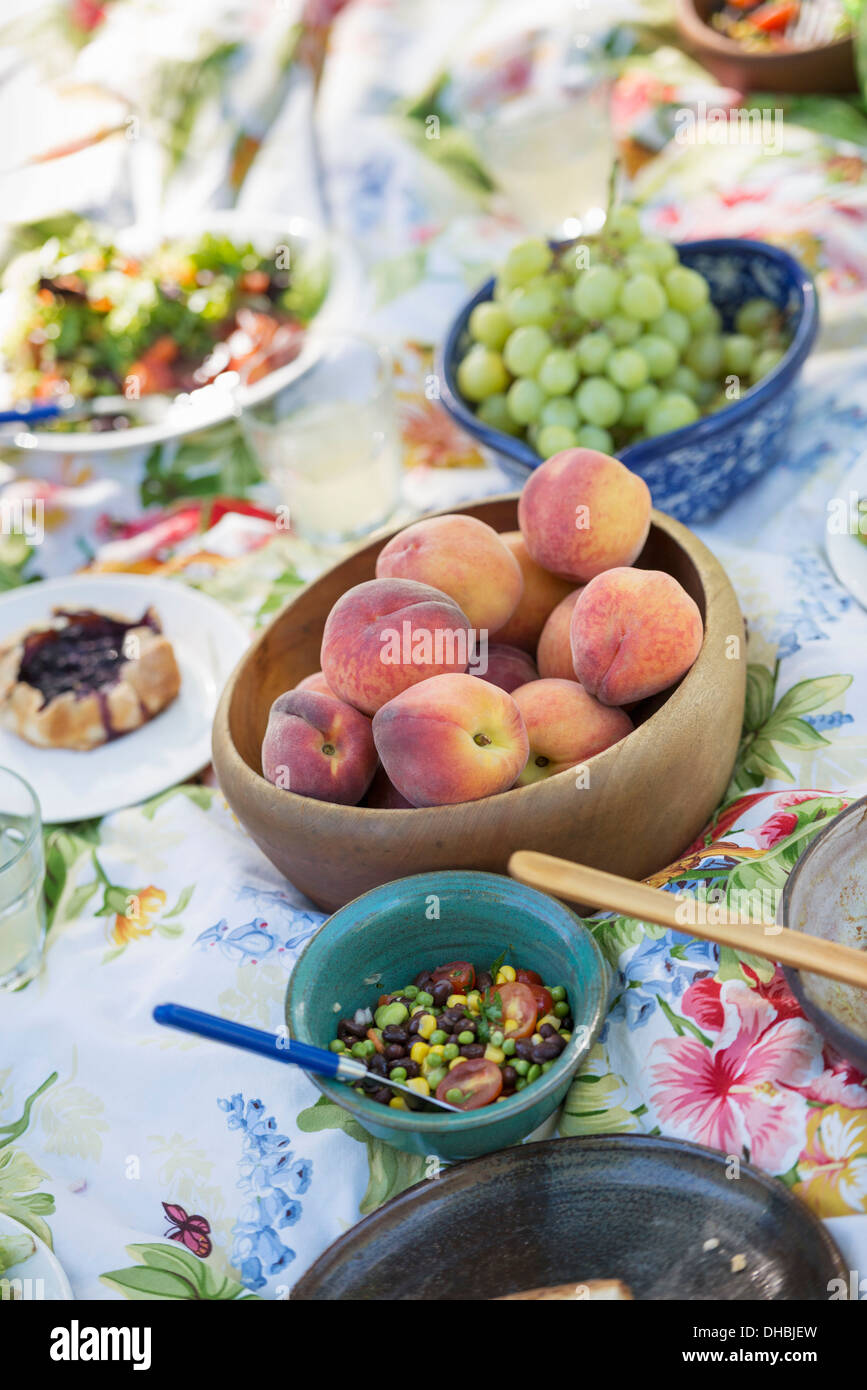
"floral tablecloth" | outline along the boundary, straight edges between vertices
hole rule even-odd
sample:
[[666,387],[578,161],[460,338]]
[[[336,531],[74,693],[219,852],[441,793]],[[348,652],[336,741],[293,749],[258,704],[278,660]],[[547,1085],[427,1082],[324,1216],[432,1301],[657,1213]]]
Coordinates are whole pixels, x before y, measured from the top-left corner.
[[[301,1074],[155,1027],[150,1009],[167,997],[271,1030],[282,1022],[282,996],[295,959],[322,919],[249,842],[208,776],[97,821],[47,831],[49,932],[44,973],[23,992],[0,999],[0,1207],[52,1242],[79,1298],[280,1298],[332,1239],[423,1174],[421,1161],[369,1138]],[[526,96],[577,11],[567,0],[538,0],[531,24],[521,3],[360,0],[232,7],[192,1],[173,28],[169,0],[27,7],[2,37],[5,82],[27,56],[32,81],[52,85],[58,73],[123,92],[127,104],[115,130],[86,145],[88,180],[68,152],[52,162],[52,181],[35,185],[30,218],[99,205],[123,221],[152,198],[179,209],[230,204],[329,215],[362,271],[364,326],[396,345],[408,509],[420,510],[503,489],[502,469],[459,433],[430,397],[431,350],[457,304],[519,230],[490,198],[490,178],[465,134],[464,117],[484,104]],[[583,6],[579,14],[607,24],[621,16],[616,116],[648,224],[680,239],[709,233],[761,236],[792,247],[818,279],[825,331],[798,393],[791,449],[784,463],[699,532],[725,563],[748,619],[750,675],[744,737],[725,806],[703,836],[653,881],[675,887],[778,887],[821,823],[867,789],[867,616],[831,575],[822,548],[827,500],[841,491],[864,438],[867,300],[867,140],[851,107],[830,103],[789,105],[779,153],[733,143],[718,158],[672,139],[671,115],[687,100],[735,101],[672,46],[667,4]],[[682,1136],[751,1160],[780,1178],[832,1225],[851,1261],[867,1265],[867,1084],[825,1046],[769,964],[623,918],[600,917],[593,927],[618,979],[605,1031],[568,1095],[561,1134],[650,1132]],[[2,492],[45,501],[46,539],[26,555],[3,544],[0,579],[5,586],[81,568],[159,573],[204,588],[258,626],[324,562],[322,556],[269,524],[275,502],[230,427],[145,456],[6,457]],[[435,102],[445,140],[426,142],[418,126]],[[129,126],[130,113],[159,111],[165,121]],[[189,82],[193,53],[209,77]],[[308,133],[315,99],[319,143]]]

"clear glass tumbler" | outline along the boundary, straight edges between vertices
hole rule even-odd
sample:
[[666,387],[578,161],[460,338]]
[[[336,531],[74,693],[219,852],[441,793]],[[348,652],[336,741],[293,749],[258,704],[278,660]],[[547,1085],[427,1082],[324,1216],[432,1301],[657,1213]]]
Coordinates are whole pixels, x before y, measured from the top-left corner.
[[268,399],[242,408],[241,427],[262,471],[288,508],[289,522],[298,535],[314,543],[336,544],[362,537],[384,523],[396,509],[400,496],[401,454],[393,391],[393,364],[388,350],[362,337],[347,334],[321,339],[321,347],[309,368]]
[[40,808],[36,795],[27,782],[8,769],[0,768],[0,988],[13,990],[33,979],[40,969],[45,933],[45,917],[42,891],[45,871]]

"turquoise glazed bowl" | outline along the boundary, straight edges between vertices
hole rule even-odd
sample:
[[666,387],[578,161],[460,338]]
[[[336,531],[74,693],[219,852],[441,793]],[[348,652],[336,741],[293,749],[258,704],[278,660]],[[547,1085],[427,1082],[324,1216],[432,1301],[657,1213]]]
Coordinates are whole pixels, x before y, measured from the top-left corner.
[[[575,1022],[572,1039],[549,1071],[511,1099],[474,1111],[460,1114],[404,1111],[382,1106],[342,1083],[310,1076],[323,1093],[349,1111],[369,1133],[409,1152],[455,1161],[476,1157],[518,1143],[550,1117],[563,1101],[572,1077],[598,1037],[607,1009],[610,976],[602,953],[583,923],[558,901],[503,876],[460,870],[413,875],[378,887],[344,906],[325,922],[293,967],[284,1010],[291,1037],[325,1048],[336,1035],[337,1019],[374,1004],[379,993],[410,983],[420,971],[458,958],[485,967],[510,947],[509,962],[537,971],[546,983],[565,986]],[[382,983],[365,984],[376,975]]]

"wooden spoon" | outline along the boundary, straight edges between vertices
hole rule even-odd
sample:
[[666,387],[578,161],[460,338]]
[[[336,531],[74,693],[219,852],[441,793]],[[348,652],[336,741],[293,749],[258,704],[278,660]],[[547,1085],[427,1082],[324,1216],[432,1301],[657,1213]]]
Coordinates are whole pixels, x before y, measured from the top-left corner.
[[769,921],[749,922],[726,918],[722,907],[709,905],[710,922],[701,920],[704,904],[687,893],[669,893],[642,883],[538,852],[518,850],[508,861],[509,874],[524,883],[558,897],[667,927],[691,937],[714,941],[737,951],[755,954],[791,967],[867,989],[867,952],[788,929]]

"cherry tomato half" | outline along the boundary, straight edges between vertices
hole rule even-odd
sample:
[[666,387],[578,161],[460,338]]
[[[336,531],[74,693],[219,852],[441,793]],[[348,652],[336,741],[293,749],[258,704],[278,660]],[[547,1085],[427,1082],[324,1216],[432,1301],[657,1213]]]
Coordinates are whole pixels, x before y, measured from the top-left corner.
[[525,969],[516,969],[515,976],[517,982],[524,983],[530,985],[542,985],[543,981],[541,975],[534,971]]
[[437,968],[432,974],[432,979],[434,983],[447,980],[452,984],[456,993],[465,993],[472,988],[475,982],[475,974],[473,965],[464,961],[452,961]]
[[535,1000],[539,1019],[552,1012],[553,1007],[553,1000],[551,994],[545,987],[540,984],[528,983],[527,987],[532,990]]
[[534,1031],[538,1014],[538,1007],[533,987],[518,982],[492,986],[488,996],[491,1003],[499,996],[502,1006],[502,1016],[499,1025],[505,1036],[519,1039],[531,1036]]
[[[484,1107],[497,1099],[503,1088],[502,1072],[496,1063],[480,1058],[471,1058],[464,1061],[450,1071],[437,1087],[436,1098],[456,1105],[459,1109],[466,1111]],[[448,1093],[454,1090],[460,1090],[464,1096],[461,1101],[449,1100]]]

